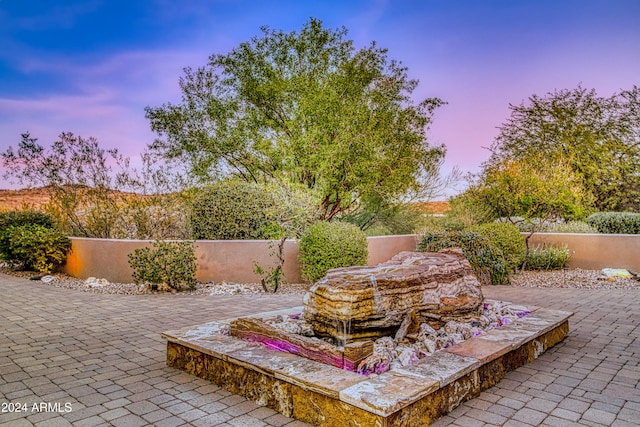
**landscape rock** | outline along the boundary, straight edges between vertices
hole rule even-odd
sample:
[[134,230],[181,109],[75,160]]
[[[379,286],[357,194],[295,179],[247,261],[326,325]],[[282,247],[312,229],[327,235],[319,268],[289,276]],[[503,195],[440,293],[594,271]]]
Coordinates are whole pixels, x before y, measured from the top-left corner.
[[54,282],[58,280],[56,277],[49,275],[44,275],[40,280],[44,283],[50,283]]
[[[373,267],[351,267],[330,270],[325,277],[315,284],[304,298],[304,317],[318,336],[330,337],[338,341],[350,342],[370,339],[395,334],[409,313],[414,311],[416,318],[440,327],[449,321],[474,315],[482,305],[483,297],[479,282],[470,265],[459,249],[447,249],[439,252],[401,252],[388,261]],[[416,333],[420,322],[415,322]],[[344,328],[345,321],[349,324],[349,328]]]
[[109,281],[107,279],[101,278],[89,277],[84,282],[86,286],[93,287],[101,287],[107,285],[109,285]]

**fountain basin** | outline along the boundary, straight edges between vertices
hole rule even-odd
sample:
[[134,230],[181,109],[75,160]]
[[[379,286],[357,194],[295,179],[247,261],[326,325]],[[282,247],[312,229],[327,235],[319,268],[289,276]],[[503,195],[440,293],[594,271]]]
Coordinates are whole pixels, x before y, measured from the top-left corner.
[[[532,361],[546,350],[564,339],[569,331],[569,319],[574,313],[534,307],[529,307],[531,314],[516,321],[435,353],[413,364],[378,375],[364,376],[289,353],[276,351],[232,336],[220,334],[220,330],[232,320],[212,322],[163,333],[163,338],[167,339],[167,365],[211,381],[233,393],[238,394],[290,417],[318,426],[414,426],[427,425],[501,380],[506,373]],[[287,316],[302,312],[302,306],[290,309],[258,314],[255,317]]]

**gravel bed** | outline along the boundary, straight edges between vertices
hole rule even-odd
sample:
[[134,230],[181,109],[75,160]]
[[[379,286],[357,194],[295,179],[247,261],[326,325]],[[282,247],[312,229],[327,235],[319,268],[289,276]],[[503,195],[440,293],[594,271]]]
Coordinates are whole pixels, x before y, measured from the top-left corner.
[[[53,286],[87,292],[107,294],[159,294],[172,293],[178,296],[183,295],[222,295],[245,294],[260,294],[265,292],[259,283],[242,284],[232,283],[199,283],[194,291],[185,291],[179,292],[169,289],[152,290],[146,285],[118,283],[112,283],[98,279],[85,281],[62,274],[53,274],[51,281],[47,282],[47,278],[37,280],[38,284]],[[640,280],[619,278],[605,279],[601,270],[568,269],[555,271],[526,271],[513,274],[511,278],[511,286],[549,288],[606,289],[622,289],[627,290],[640,289]],[[305,294],[309,288],[309,284],[282,284],[278,290],[278,294]],[[0,272],[10,275],[31,279],[43,276],[35,272],[21,271],[16,271],[0,266]]]
[[[103,279],[85,280],[72,277],[64,274],[56,273],[45,277],[40,273],[25,271],[16,271],[0,266],[0,272],[10,275],[33,280],[38,284],[76,290],[86,292],[106,294],[125,294],[132,295],[155,294],[164,294],[169,293],[177,295],[224,295],[247,294],[258,294],[265,293],[260,283],[241,284],[221,282],[197,283],[195,290],[179,292],[167,287],[153,290],[147,285],[143,284],[123,283],[112,283]],[[277,294],[298,294],[303,295],[309,288],[309,284],[283,284],[278,290]]]
[[547,288],[600,289],[621,289],[625,290],[640,289],[640,281],[635,279],[621,278],[606,278],[601,270],[565,269],[567,270],[541,271],[526,271],[513,274],[511,278],[511,286]]

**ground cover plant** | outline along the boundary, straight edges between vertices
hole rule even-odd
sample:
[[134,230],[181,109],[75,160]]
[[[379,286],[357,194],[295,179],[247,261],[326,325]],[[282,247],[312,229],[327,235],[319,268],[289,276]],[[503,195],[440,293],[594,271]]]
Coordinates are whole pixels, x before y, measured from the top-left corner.
[[568,261],[571,255],[570,250],[565,246],[560,247],[548,245],[543,245],[534,248],[530,251],[527,257],[526,268],[528,270],[558,270],[566,267]]

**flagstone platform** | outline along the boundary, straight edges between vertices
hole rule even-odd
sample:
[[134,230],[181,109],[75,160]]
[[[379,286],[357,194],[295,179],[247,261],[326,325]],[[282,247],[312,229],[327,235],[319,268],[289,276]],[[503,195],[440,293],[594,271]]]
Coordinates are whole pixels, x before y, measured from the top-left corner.
[[[244,341],[220,332],[230,320],[214,322],[162,333],[167,341],[167,365],[211,381],[231,392],[245,397],[288,416],[319,426],[414,426],[427,425],[501,380],[506,373],[532,361],[546,350],[564,339],[569,331],[569,319],[574,313],[528,306],[532,313],[509,324],[435,353],[409,366],[368,377],[317,362],[292,354],[268,349],[259,344]],[[257,314],[253,317],[265,317],[301,313],[302,306],[291,309]]]

